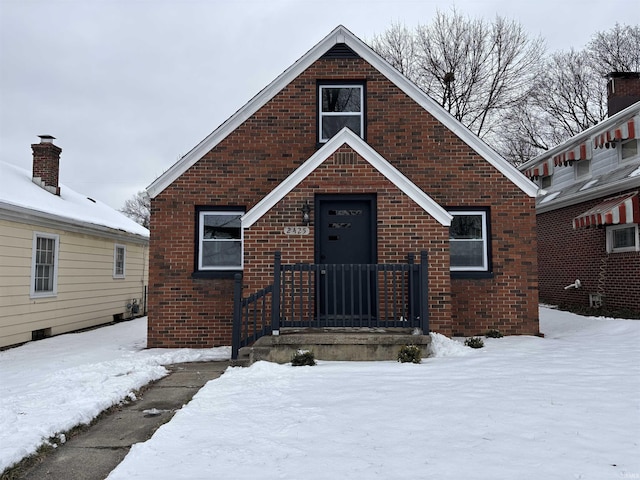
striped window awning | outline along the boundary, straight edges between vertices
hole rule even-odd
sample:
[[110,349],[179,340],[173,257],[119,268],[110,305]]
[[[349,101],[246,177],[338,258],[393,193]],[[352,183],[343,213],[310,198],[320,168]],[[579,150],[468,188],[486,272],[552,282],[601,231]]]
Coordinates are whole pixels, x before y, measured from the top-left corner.
[[594,148],[609,148],[614,147],[614,142],[637,138],[640,136],[637,131],[638,127],[637,123],[633,118],[603,133],[596,136],[593,141]]
[[574,218],[573,223],[574,229],[592,226],[640,223],[640,203],[637,191],[610,198]]
[[549,159],[542,163],[537,165],[536,167],[530,168],[524,171],[524,173],[528,178],[533,179],[540,177],[552,175],[554,166],[553,159]]
[[576,161],[591,159],[592,153],[589,143],[582,143],[553,157],[554,165],[557,166],[566,166],[571,164]]

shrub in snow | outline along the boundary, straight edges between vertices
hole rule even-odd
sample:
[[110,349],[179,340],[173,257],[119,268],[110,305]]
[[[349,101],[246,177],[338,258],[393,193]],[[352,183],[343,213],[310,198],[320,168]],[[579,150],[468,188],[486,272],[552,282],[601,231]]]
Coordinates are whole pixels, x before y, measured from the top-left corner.
[[308,351],[298,350],[293,356],[291,362],[293,366],[312,366],[316,365],[315,357],[312,351]]
[[415,364],[421,363],[421,350],[419,346],[413,345],[404,345],[400,350],[398,354],[398,361],[402,363],[408,363],[406,362],[417,363]]
[[490,329],[486,332],[485,337],[490,338],[499,338],[503,337],[503,335],[499,330],[495,329]]
[[480,348],[484,347],[484,343],[481,337],[471,337],[465,340],[465,345],[471,348]]

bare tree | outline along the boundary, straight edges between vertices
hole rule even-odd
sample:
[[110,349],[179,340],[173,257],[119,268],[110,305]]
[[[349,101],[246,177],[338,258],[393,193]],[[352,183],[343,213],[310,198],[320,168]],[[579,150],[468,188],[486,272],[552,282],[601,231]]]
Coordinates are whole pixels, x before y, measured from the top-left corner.
[[120,212],[146,228],[149,228],[150,222],[150,199],[146,191],[140,191],[131,198],[125,201],[124,205]]
[[454,9],[448,14],[438,11],[430,25],[418,25],[413,33],[399,23],[373,39],[372,46],[377,52],[408,77],[472,131],[490,143],[494,143],[502,130],[502,120],[507,112],[527,99],[530,86],[537,74],[544,51],[542,39],[529,39],[522,27],[517,23],[498,16],[491,23],[463,16]]
[[603,77],[612,72],[640,72],[640,26],[621,25],[617,23],[611,30],[604,32],[597,32],[587,46],[587,50],[594,69],[599,75]]
[[584,50],[560,51],[546,57],[542,39],[530,39],[519,24],[498,16],[491,22],[463,16],[454,9],[449,13],[438,12],[430,25],[418,25],[413,32],[400,24],[394,24],[384,33],[373,38],[372,47],[402,73],[412,80],[456,118],[514,164],[522,163],[604,119],[606,115],[606,75],[612,72],[640,72],[640,26],[617,25],[609,31],[597,32]]

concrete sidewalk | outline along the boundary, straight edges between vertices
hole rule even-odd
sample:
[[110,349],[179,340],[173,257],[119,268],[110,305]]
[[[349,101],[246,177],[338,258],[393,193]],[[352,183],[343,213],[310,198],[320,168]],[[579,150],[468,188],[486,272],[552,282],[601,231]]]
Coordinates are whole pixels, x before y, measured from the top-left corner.
[[95,424],[75,435],[64,444],[46,455],[35,464],[22,470],[15,478],[33,480],[51,479],[80,480],[104,480],[109,474],[124,458],[133,444],[146,441],[163,424],[169,421],[182,406],[190,401],[197,391],[208,381],[219,377],[231,363],[227,361],[186,363],[165,366],[172,373],[144,389],[138,400],[113,411],[99,419]]

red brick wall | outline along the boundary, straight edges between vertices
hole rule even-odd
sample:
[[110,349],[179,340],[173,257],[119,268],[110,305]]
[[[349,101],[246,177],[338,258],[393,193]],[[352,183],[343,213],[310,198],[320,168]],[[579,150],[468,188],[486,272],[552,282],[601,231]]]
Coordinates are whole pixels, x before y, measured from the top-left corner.
[[[612,309],[625,309],[640,312],[640,252],[606,253],[606,228],[583,228],[574,230],[572,220],[605,199],[601,198],[541,214],[537,216],[539,249],[538,259],[539,267],[540,297],[542,302],[557,305],[589,307],[589,293],[603,293],[605,306]],[[580,289],[563,289],[568,285],[573,283],[577,278],[583,283]]]
[[[432,326],[445,333],[475,334],[489,326],[513,333],[537,333],[537,286],[534,202],[507,179],[390,82],[364,61],[356,59],[322,59],[315,63],[156,197],[152,201],[149,316],[149,346],[181,346],[206,347],[230,343],[232,279],[194,280],[195,205],[223,206],[240,204],[248,210],[286,178],[294,169],[316,152],[316,80],[362,80],[366,82],[366,141],[443,207],[490,207],[495,278],[483,280],[452,280],[451,293],[433,291]],[[358,175],[335,184],[327,178],[313,183],[309,178],[292,193],[312,199],[311,193],[352,192],[379,193],[378,214],[382,214],[378,256],[380,260],[408,253],[385,239],[385,195],[391,196],[389,184]],[[434,252],[430,262],[430,273],[444,277],[434,281],[433,287],[446,284],[448,256],[445,250]],[[258,228],[260,222],[246,232],[246,274],[250,275]],[[403,239],[399,246],[419,253],[423,239],[419,235],[412,243]],[[403,221],[412,222],[416,208],[403,201]],[[440,236],[436,236],[430,250],[442,248]],[[444,261],[437,270],[432,263],[438,259]],[[433,224],[425,225],[430,233],[436,232]],[[270,256],[274,249],[271,241],[267,244]],[[283,258],[289,258],[289,251],[283,248]],[[349,175],[346,168],[341,168],[343,174]]]
[[59,162],[62,149],[52,143],[43,142],[31,145],[33,154],[32,176],[41,178],[45,185],[56,189],[56,194],[59,194]]

